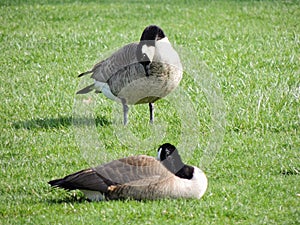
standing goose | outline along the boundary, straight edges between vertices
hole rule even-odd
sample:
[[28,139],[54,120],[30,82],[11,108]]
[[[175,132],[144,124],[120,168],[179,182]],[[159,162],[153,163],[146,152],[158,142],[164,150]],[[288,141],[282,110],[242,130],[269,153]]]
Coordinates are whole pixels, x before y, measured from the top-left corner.
[[106,97],[118,102],[122,102],[123,108],[124,123],[126,126],[128,119],[128,105],[149,103],[150,117],[150,122],[153,123],[154,119],[154,102],[166,96],[178,86],[182,77],[182,67],[179,56],[170,43],[168,39],[165,35],[162,29],[155,25],[150,25],[144,29],[139,42],[126,45],[114,53],[106,59],[98,63],[89,71],[80,74],[79,77],[91,73],[94,80],[93,84],[88,86],[77,92],[77,94],[84,94],[94,90],[98,93],[102,92]]
[[[176,149],[176,154],[171,154],[176,148],[172,145],[167,143],[159,147],[158,154],[159,159],[165,159],[170,162],[173,161],[179,163],[172,163],[166,164],[152,157],[143,155],[133,156],[112,161],[106,164],[92,168],[83,170],[60,179],[53,180],[48,182],[51,186],[62,188],[68,190],[73,190],[78,189],[82,191],[89,200],[96,201],[107,199],[108,200],[122,199],[151,200],[165,198],[195,198],[200,199],[206,191],[207,185],[207,179],[205,175],[199,168],[185,165],[181,161],[181,159]],[[174,175],[173,171],[176,171],[176,175]],[[184,169],[187,166],[188,170]],[[170,166],[170,168],[164,166]]]

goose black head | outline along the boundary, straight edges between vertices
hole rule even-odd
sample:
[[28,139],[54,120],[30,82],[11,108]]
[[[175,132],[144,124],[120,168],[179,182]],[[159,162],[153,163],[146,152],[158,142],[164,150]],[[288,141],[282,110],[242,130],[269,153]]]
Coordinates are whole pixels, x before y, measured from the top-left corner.
[[145,70],[146,74],[146,76],[149,76],[149,66],[152,61],[154,57],[155,51],[155,41],[161,40],[161,39],[165,38],[165,34],[161,28],[155,25],[151,25],[147,27],[146,27],[143,32],[141,36],[137,51],[137,57],[138,61],[142,64]]
[[147,27],[146,27],[143,32],[141,36],[140,41],[153,41],[148,43],[153,43],[154,46],[154,41],[160,40],[161,39],[165,37],[165,35],[162,29],[159,27],[155,25],[151,25]]
[[194,167],[187,165],[183,163],[179,154],[178,151],[174,145],[167,143],[165,143],[158,148],[158,155],[157,157],[160,162],[171,172],[177,176],[181,178],[187,179],[191,179],[193,176],[194,171]]
[[158,148],[158,154],[157,158],[161,161],[167,160],[167,159],[171,160],[172,158],[170,157],[174,157],[178,158],[179,161],[181,161],[181,158],[179,154],[178,155],[178,151],[175,146],[169,143],[166,143],[162,145]]

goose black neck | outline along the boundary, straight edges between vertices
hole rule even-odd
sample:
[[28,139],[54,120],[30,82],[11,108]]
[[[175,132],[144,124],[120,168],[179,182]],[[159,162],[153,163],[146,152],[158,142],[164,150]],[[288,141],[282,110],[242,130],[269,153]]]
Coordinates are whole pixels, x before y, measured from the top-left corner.
[[193,178],[194,168],[194,167],[188,165],[184,165],[175,175],[181,178],[186,179],[191,179]]
[[165,167],[171,172],[174,174],[178,173],[185,165],[182,161],[180,155],[179,155],[177,150],[174,150],[171,155],[170,155],[164,159],[162,159],[162,162]]

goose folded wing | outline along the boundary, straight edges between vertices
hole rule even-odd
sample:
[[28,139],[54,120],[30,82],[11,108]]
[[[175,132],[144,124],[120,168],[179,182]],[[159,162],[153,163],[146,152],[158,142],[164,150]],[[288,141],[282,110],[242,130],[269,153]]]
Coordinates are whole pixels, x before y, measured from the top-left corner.
[[138,156],[133,156],[113,161],[107,164],[102,165],[92,169],[107,180],[109,180],[111,185],[116,184],[123,184],[132,182],[144,179],[151,179],[154,177],[163,177],[170,172],[158,161],[155,158],[143,155]]
[[116,73],[120,70],[127,66],[132,64],[137,63],[136,53],[138,44],[136,43],[131,43],[121,48],[106,59],[98,63],[93,67],[92,71],[93,73],[92,78],[100,82],[106,82]]
[[73,174],[71,174],[63,178],[49,181],[48,183],[52,186],[62,188],[68,190],[73,190],[77,189],[84,190],[88,190],[104,192],[106,191],[108,186],[114,184],[108,181],[109,180],[104,179],[92,169],[85,169],[87,170],[82,170]]
[[106,193],[109,187],[116,185],[116,186],[127,184],[125,183],[139,182],[146,179],[151,180],[158,180],[165,177],[167,175],[172,174],[158,161],[152,157],[140,155],[141,156],[134,156],[112,161],[112,162],[93,168],[82,170],[78,172],[74,173],[63,178],[50,181],[48,183],[52,186],[57,187],[69,190],[73,190],[78,189],[83,190],[98,191],[104,193]]

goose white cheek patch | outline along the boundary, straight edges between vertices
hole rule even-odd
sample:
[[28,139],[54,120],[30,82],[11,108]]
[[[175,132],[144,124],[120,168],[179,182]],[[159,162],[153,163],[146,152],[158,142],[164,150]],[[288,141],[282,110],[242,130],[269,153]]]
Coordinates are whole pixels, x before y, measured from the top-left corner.
[[153,46],[147,46],[145,43],[142,47],[142,53],[146,54],[151,62],[152,62],[154,57],[155,51],[155,47]]
[[159,148],[157,156],[157,160],[160,160],[161,156],[161,154],[162,148]]

